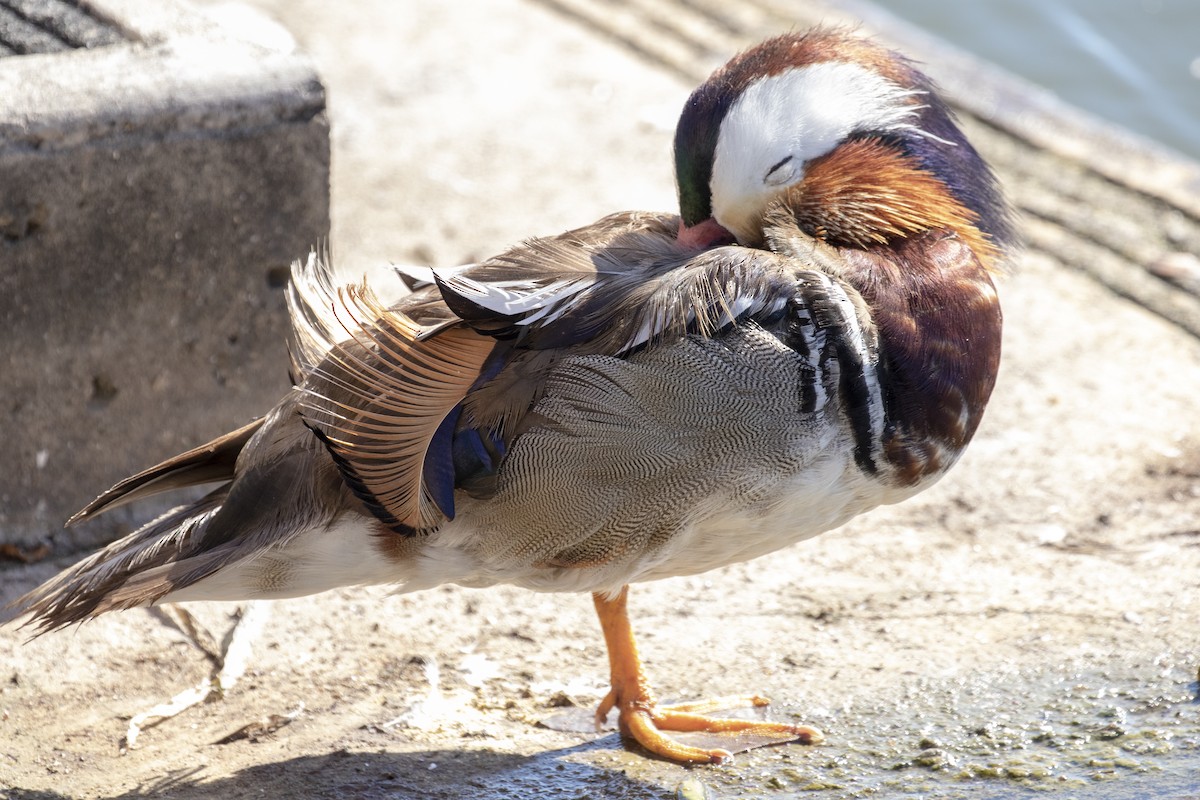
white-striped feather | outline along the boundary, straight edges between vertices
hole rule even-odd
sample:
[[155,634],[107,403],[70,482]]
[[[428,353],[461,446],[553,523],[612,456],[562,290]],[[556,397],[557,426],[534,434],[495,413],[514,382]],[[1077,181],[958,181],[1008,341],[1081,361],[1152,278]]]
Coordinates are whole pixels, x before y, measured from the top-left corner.
[[332,269],[327,255],[323,258],[314,250],[303,263],[298,260],[293,263],[287,295],[287,301],[293,332],[291,349],[293,364],[298,373],[295,377],[299,381],[314,369],[338,343],[346,341],[351,336],[337,315],[338,299]]
[[544,285],[523,281],[502,281],[488,282],[478,281],[461,274],[442,276],[443,284],[475,305],[503,316],[532,315],[523,319],[522,324],[527,324],[542,318],[556,306],[592,286],[596,280],[592,276],[558,280]]
[[872,443],[872,458],[876,456],[882,437],[885,420],[885,412],[877,367],[877,358],[860,323],[855,304],[848,294],[844,285],[835,281],[826,273],[816,273],[827,287],[829,296],[834,302],[842,323],[848,333],[845,338],[854,348],[857,355],[864,367],[864,380],[869,396],[870,439]]

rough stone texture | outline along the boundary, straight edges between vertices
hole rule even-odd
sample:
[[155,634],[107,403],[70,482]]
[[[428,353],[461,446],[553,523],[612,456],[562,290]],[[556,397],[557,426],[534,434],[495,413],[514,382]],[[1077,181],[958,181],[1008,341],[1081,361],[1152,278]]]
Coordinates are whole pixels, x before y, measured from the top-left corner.
[[308,61],[288,51],[288,39],[266,25],[232,32],[175,3],[104,0],[96,9],[121,26],[129,42],[101,48],[0,59],[0,325],[0,416],[6,439],[0,462],[0,541],[25,550],[49,542],[58,553],[111,537],[129,527],[132,518],[121,509],[79,530],[62,531],[63,521],[104,488],[125,476],[217,435],[263,411],[287,387],[283,288],[288,263],[328,235],[329,142],[323,89]]
[[69,49],[99,47],[120,43],[127,40],[120,28],[107,19],[74,0],[0,0],[0,57],[36,53],[56,52]]

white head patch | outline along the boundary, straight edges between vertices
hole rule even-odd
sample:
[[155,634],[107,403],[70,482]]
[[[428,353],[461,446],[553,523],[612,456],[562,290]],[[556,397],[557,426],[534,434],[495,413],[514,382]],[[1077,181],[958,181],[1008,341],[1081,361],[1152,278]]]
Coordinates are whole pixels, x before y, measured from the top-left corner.
[[884,78],[871,69],[849,62],[821,62],[764,78],[748,86],[731,106],[722,122],[715,151],[711,182],[713,214],[720,223],[740,239],[751,234],[769,199],[781,189],[803,179],[805,162],[829,153],[849,134],[856,130],[916,129],[912,119],[921,107],[908,102],[914,92]]

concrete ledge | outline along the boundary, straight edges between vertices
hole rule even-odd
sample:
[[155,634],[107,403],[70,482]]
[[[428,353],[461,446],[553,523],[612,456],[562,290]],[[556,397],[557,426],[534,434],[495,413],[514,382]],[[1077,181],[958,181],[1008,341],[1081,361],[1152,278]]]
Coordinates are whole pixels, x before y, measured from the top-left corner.
[[31,547],[46,543],[61,551],[90,545],[128,529],[134,518],[119,510],[85,530],[63,532],[62,521],[110,483],[260,414],[287,388],[283,291],[288,263],[329,234],[329,140],[323,89],[309,62],[291,51],[289,37],[266,23],[227,28],[176,2],[104,0],[90,6],[124,36],[124,41],[102,47],[0,58],[0,321],[6,334],[0,349],[0,414],[6,437],[0,469],[0,543]]

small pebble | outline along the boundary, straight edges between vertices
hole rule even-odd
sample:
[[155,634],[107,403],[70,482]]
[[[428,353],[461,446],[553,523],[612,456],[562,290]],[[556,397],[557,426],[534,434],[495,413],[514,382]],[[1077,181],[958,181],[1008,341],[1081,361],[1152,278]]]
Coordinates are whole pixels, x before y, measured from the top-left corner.
[[676,795],[676,800],[716,800],[716,796],[707,785],[698,779],[694,778],[689,778],[681,783],[677,788]]

